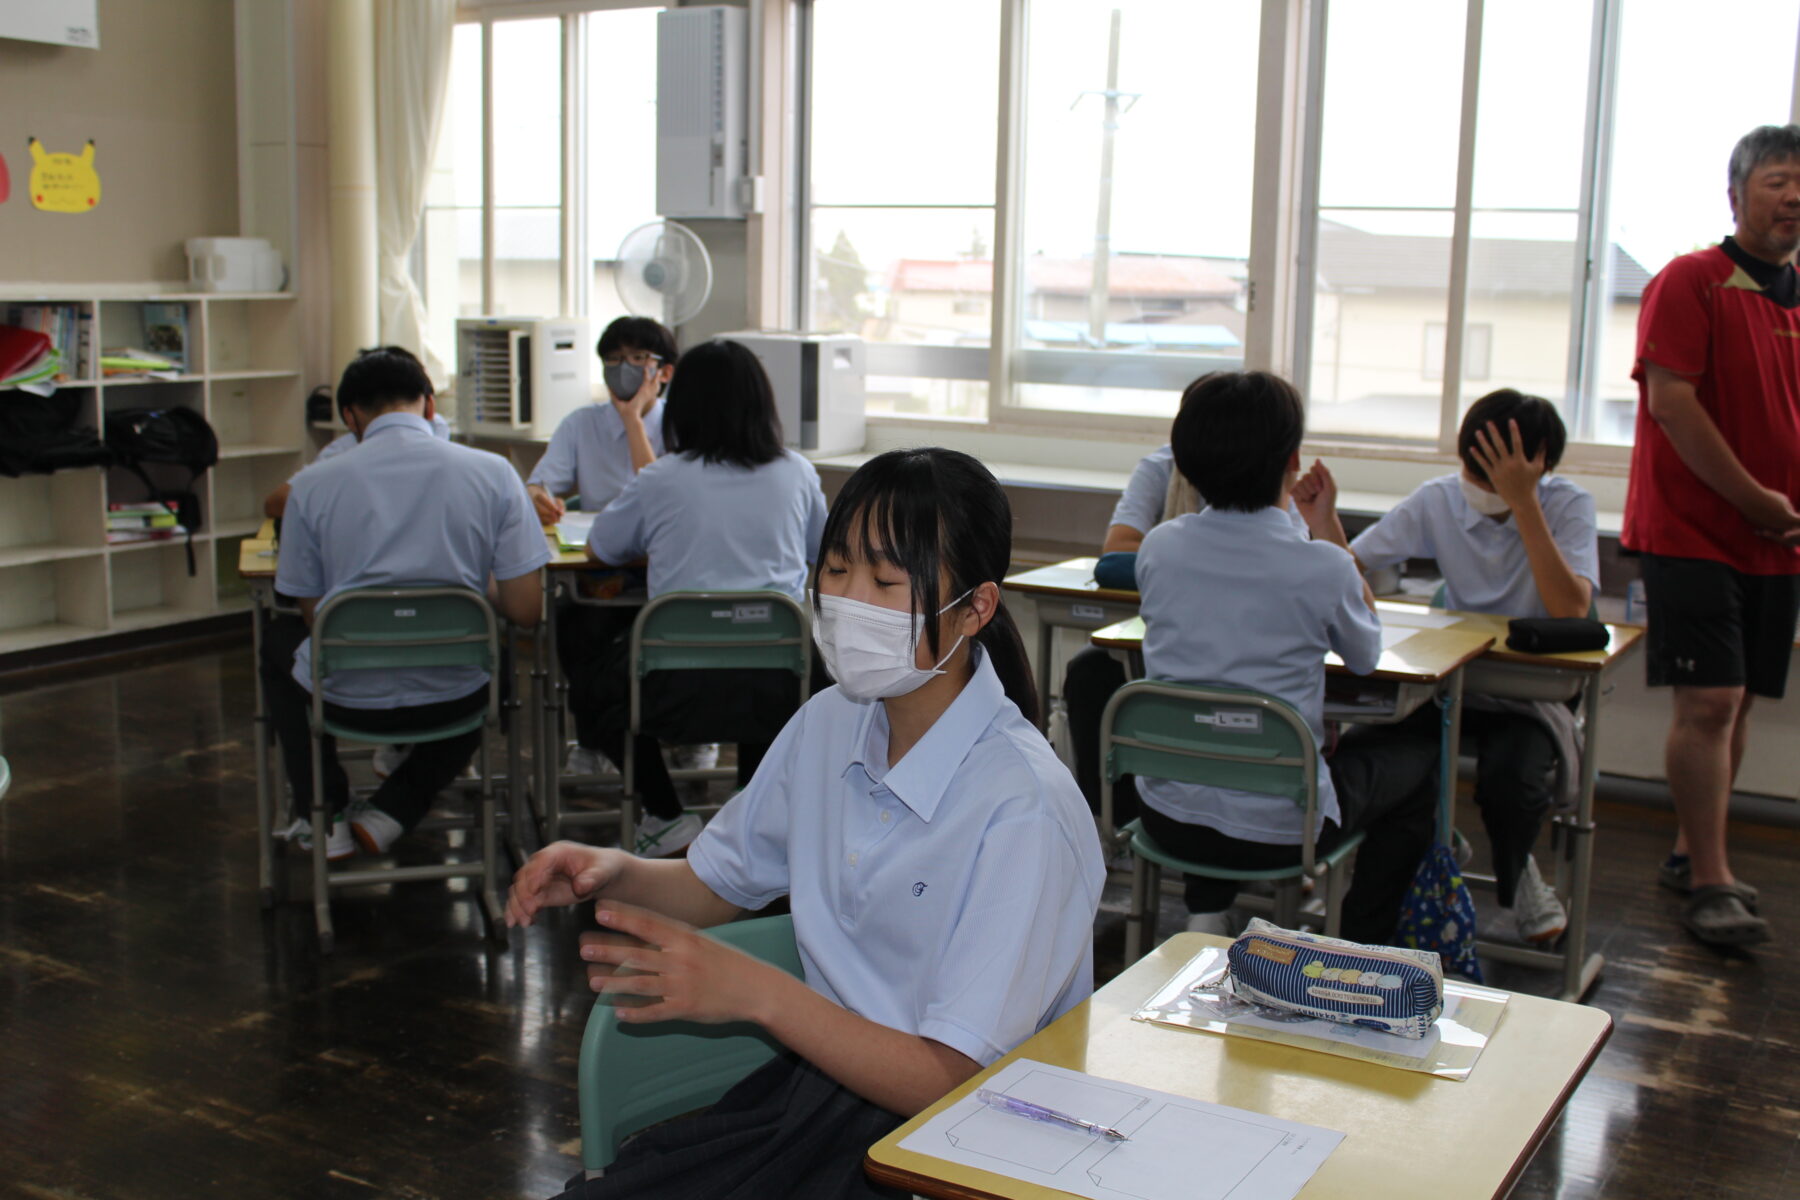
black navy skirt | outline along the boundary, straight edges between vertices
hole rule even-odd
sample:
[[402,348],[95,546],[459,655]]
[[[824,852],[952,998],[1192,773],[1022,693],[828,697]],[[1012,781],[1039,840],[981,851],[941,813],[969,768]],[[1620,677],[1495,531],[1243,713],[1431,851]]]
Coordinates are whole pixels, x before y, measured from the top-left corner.
[[795,1054],[783,1054],[745,1078],[709,1109],[650,1128],[626,1144],[603,1177],[589,1181],[578,1176],[556,1200],[774,1200],[904,1200],[909,1193],[876,1185],[865,1176],[862,1164],[869,1148],[902,1123],[902,1118],[859,1097]]

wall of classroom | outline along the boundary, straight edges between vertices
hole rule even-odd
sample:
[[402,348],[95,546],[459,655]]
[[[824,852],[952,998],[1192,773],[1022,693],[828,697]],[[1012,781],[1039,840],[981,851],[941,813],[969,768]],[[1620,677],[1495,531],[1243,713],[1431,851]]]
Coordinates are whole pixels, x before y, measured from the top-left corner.
[[[1,273],[8,282],[44,280],[59,284],[186,279],[187,269],[182,243],[187,237],[236,234],[238,228],[233,13],[232,0],[99,0],[100,50],[0,39],[0,147],[11,181],[10,196],[0,207]],[[101,183],[100,203],[90,212],[71,214],[38,211],[28,193],[31,159],[26,140],[34,135],[52,152],[79,153],[90,137],[96,144],[95,164]]]

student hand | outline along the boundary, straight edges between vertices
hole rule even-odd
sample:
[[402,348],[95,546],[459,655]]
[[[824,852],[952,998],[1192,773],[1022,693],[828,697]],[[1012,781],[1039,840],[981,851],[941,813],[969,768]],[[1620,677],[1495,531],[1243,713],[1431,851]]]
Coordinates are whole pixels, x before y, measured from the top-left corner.
[[1497,494],[1515,510],[1535,502],[1537,484],[1546,472],[1547,444],[1541,444],[1535,457],[1528,459],[1524,456],[1522,438],[1517,421],[1508,421],[1509,431],[1504,435],[1493,421],[1476,430],[1471,456],[1484,471]]
[[1335,510],[1337,495],[1337,486],[1331,473],[1321,460],[1316,459],[1311,468],[1297,478],[1293,488],[1292,495],[1303,516],[1310,519],[1314,511],[1325,513]]
[[566,504],[543,489],[534,488],[529,491],[540,522],[547,525],[558,522],[566,512]]
[[[617,1017],[623,1024],[678,1019],[710,1024],[753,1019],[765,1009],[764,999],[788,977],[777,968],[708,937],[680,921],[620,902],[603,902],[595,907],[602,933],[582,935],[580,955],[586,961],[590,987],[602,995],[648,997],[648,1003],[615,1009]],[[630,934],[640,944],[629,944],[616,933]],[[633,974],[618,974],[617,968],[627,968]]]
[[515,875],[507,899],[506,922],[509,927],[528,926],[538,912],[547,907],[560,907],[593,898],[616,877],[619,868],[618,852],[567,841],[559,841],[543,848],[533,855]]

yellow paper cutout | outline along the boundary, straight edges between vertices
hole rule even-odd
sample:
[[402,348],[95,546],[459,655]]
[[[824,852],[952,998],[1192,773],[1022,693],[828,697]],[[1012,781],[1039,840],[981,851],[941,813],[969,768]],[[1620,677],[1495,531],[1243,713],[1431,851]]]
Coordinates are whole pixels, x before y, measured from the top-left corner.
[[94,166],[95,144],[90,138],[80,154],[47,152],[39,140],[32,136],[28,141],[33,163],[29,178],[29,190],[34,207],[47,212],[79,213],[89,211],[99,203],[101,192],[100,179]]

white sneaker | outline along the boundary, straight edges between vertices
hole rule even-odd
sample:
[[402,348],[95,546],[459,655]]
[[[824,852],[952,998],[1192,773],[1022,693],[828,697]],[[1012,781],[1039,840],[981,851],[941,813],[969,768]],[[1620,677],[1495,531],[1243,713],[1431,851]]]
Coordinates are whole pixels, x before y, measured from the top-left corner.
[[[327,862],[337,862],[352,858],[357,852],[357,845],[352,835],[348,820],[340,815],[331,825],[326,848]],[[288,828],[276,834],[307,853],[311,854],[312,842],[311,825],[309,820],[297,817]]]
[[1186,925],[1187,932],[1205,933],[1229,938],[1234,936],[1233,923],[1230,911],[1224,910],[1219,912],[1203,913],[1190,913]]
[[378,746],[371,757],[371,766],[374,774],[379,778],[384,780],[391,776],[411,750],[411,744]]
[[378,808],[365,804],[350,818],[349,827],[356,841],[367,853],[379,855],[385,853],[404,832],[403,826],[396,820]]
[[1555,892],[1543,879],[1533,858],[1529,857],[1517,885],[1513,912],[1519,934],[1525,941],[1539,944],[1552,942],[1564,933],[1567,923],[1566,912]]
[[570,750],[562,769],[562,775],[578,777],[621,773],[604,753],[583,746],[577,745]]
[[719,755],[719,744],[678,745],[670,748],[668,756],[670,768],[676,770],[710,770],[717,766]]
[[638,825],[635,852],[641,857],[666,857],[685,849],[704,827],[700,817],[694,813],[684,812],[676,819],[663,819],[647,813]]

